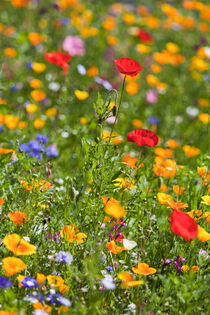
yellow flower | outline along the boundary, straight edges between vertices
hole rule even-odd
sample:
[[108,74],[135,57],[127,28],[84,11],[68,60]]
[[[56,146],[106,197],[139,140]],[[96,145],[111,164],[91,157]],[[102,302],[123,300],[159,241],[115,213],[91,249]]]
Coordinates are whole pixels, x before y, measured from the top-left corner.
[[179,49],[178,45],[175,44],[171,42],[170,42],[166,44],[166,48],[170,53],[174,54],[178,52],[179,50]]
[[129,95],[134,95],[138,92],[139,86],[139,84],[138,83],[134,81],[135,82],[129,82],[126,86],[126,90]]
[[137,44],[136,48],[139,53],[144,54],[149,53],[151,49],[149,46],[142,44]]
[[137,128],[141,128],[143,124],[144,123],[140,120],[136,119],[135,118],[132,122],[133,127],[139,129]]
[[78,231],[78,229],[72,224],[69,225],[65,225],[60,232],[61,236],[61,237],[65,238],[68,242],[72,243],[76,242],[78,244],[82,243],[85,241],[82,239],[87,238],[87,235],[84,233],[77,233]]
[[34,62],[32,65],[33,70],[37,73],[41,73],[41,72],[45,71],[46,67],[46,65],[42,63],[40,63]]
[[56,116],[57,112],[57,109],[55,108],[48,108],[50,109],[46,110],[45,115],[48,117]]
[[6,276],[8,277],[20,272],[20,271],[24,270],[27,266],[26,265],[21,259],[14,257],[7,257],[2,259],[3,264],[2,267],[4,269],[5,273]]
[[111,203],[109,201],[105,207],[105,212],[111,216],[115,218],[119,218],[125,216],[126,212],[125,208],[120,205],[116,203]]
[[134,189],[137,187],[134,185],[135,181],[133,180],[131,180],[127,177],[124,178],[120,177],[118,179],[117,177],[114,181],[113,179],[114,185],[115,186],[121,188],[127,187],[125,189],[125,190],[130,189]]
[[205,232],[205,229],[199,226],[198,227],[198,236],[197,234],[198,239],[202,242],[205,242],[210,240],[210,232],[209,234],[206,230]]
[[207,124],[210,122],[210,115],[207,113],[201,113],[201,115],[200,113],[198,117],[199,119],[202,123]]
[[190,269],[188,265],[183,265],[182,268],[185,273],[188,273],[189,269]]
[[154,86],[158,84],[159,82],[158,78],[151,74],[150,74],[146,76],[146,80],[149,85]]
[[173,199],[170,195],[163,193],[159,193],[157,194],[158,200],[160,203],[160,204],[164,204],[168,205],[169,203],[173,201]]
[[80,118],[80,123],[83,125],[87,124],[88,121],[87,118],[83,117]]
[[143,284],[143,281],[139,280],[138,281],[134,280],[130,273],[125,271],[126,272],[121,272],[118,274],[118,278],[121,280],[122,280],[121,288],[133,287]]
[[131,13],[126,13],[123,15],[123,19],[125,23],[131,25],[129,24],[134,24],[135,20],[135,16]]
[[39,119],[37,119],[34,121],[34,125],[35,129],[40,129],[45,125],[45,121],[41,119],[37,118]]
[[28,106],[27,104],[26,110],[29,114],[30,112],[30,114],[35,112],[38,108],[38,106],[34,104],[29,104]]
[[148,275],[156,273],[157,270],[154,268],[149,267],[149,265],[145,263],[138,263],[137,267],[132,267],[132,271],[135,273],[142,275]]
[[203,200],[201,203],[208,205],[210,205],[210,196],[206,195],[202,197],[202,201]]
[[77,98],[77,99],[82,100],[83,100],[87,99],[89,95],[88,92],[79,90],[75,90],[75,92],[74,92]]
[[29,243],[19,236],[19,235],[15,233],[13,234],[8,235],[3,239],[3,243],[7,248],[7,249],[11,251],[16,255],[30,255],[36,253],[36,249],[35,246]]

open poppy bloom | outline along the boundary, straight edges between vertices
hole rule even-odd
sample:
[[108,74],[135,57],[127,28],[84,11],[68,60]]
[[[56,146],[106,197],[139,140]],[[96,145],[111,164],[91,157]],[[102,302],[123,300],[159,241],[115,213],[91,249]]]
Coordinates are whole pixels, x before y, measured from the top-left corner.
[[136,129],[133,131],[128,133],[127,136],[127,141],[130,142],[135,142],[137,145],[142,146],[148,146],[153,147],[157,145],[158,141],[159,140],[157,135],[153,132],[145,129]]
[[111,240],[113,241],[107,243],[106,246],[108,250],[112,252],[112,253],[116,255],[118,253],[126,249],[125,248],[124,246],[122,247],[116,245],[115,241]]
[[7,249],[11,251],[16,255],[30,255],[36,253],[36,249],[34,245],[33,245],[21,238],[18,234],[14,233],[14,234],[7,235],[3,240],[3,244],[7,247]]
[[148,275],[156,273],[157,270],[154,268],[149,267],[149,265],[145,263],[138,263],[136,267],[132,267],[132,271],[135,273],[142,275]]
[[2,260],[3,263],[2,268],[4,269],[5,273],[6,276],[8,277],[20,272],[20,271],[24,270],[27,266],[25,264],[21,259],[14,257],[7,257],[3,259]]
[[80,233],[82,232],[77,233],[79,230],[72,224],[68,225],[63,226],[62,230],[60,231],[61,237],[65,238],[68,242],[72,243],[76,242],[75,243],[79,244],[84,242],[83,238],[87,238],[87,235],[84,233]]
[[44,56],[47,61],[51,63],[53,63],[62,68],[63,68],[65,76],[66,74],[67,76],[68,70],[69,65],[66,63],[71,60],[71,56],[67,53],[61,53],[59,49],[58,52],[54,52],[54,51],[49,53],[45,53]]
[[175,210],[171,213],[170,218],[170,222],[171,230],[173,233],[185,238],[185,240],[189,242],[190,240],[191,239],[196,238],[198,234],[198,226],[197,224],[188,214],[181,211],[177,211]]
[[27,214],[19,211],[15,211],[8,214],[8,215],[11,221],[16,225],[21,225],[25,222],[27,221]]
[[151,35],[147,32],[141,29],[138,31],[138,36],[141,41],[145,43],[151,43],[153,39]]
[[137,61],[130,58],[121,58],[117,60],[113,60],[115,63],[120,73],[130,76],[136,76],[143,68]]
[[130,273],[125,271],[118,273],[118,277],[121,281],[122,280],[121,288],[133,287],[143,284],[143,281],[141,280],[134,280]]

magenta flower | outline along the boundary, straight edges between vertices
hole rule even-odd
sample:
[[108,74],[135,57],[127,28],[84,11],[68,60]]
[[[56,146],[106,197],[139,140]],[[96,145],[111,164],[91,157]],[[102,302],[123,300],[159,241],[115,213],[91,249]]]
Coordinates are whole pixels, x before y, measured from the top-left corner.
[[146,102],[150,104],[153,104],[157,102],[158,100],[158,95],[156,91],[154,90],[148,90],[146,94]]
[[77,56],[75,55],[82,56],[85,54],[85,48],[84,41],[77,36],[67,36],[64,40],[62,45],[64,50],[68,52],[71,56]]

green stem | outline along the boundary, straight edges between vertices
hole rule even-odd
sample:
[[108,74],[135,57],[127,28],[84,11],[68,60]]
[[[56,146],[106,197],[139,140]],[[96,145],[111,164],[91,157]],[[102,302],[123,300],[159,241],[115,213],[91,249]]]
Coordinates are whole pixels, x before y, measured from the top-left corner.
[[122,102],[122,98],[124,90],[125,85],[126,75],[125,75],[123,80],[123,84],[122,86],[120,98],[118,108],[115,119],[114,124],[113,124],[109,140],[110,143],[112,136],[112,135],[114,128],[115,125],[119,114],[120,107]]

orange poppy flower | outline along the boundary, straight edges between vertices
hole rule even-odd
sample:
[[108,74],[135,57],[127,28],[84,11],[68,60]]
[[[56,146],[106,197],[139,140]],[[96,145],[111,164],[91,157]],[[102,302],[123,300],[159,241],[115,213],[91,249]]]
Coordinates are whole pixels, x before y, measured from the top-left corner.
[[143,281],[139,280],[138,281],[134,280],[130,273],[128,272],[121,272],[118,274],[118,278],[121,280],[122,280],[121,288],[133,287],[143,284]]
[[11,221],[16,225],[21,225],[27,221],[27,214],[19,211],[15,211],[8,214],[8,215]]
[[4,205],[4,201],[1,197],[0,199],[0,207],[3,203]]
[[36,279],[39,284],[40,284],[45,281],[47,277],[43,274],[41,273],[37,273],[37,275]]
[[2,260],[3,263],[2,268],[4,269],[5,273],[6,276],[8,277],[20,272],[20,271],[24,270],[27,266],[26,265],[21,259],[14,257],[7,257],[3,259]]
[[133,272],[141,275],[148,275],[156,273],[157,270],[154,268],[149,267],[149,265],[145,263],[138,263],[137,267],[132,267]]
[[31,93],[31,95],[34,100],[39,102],[40,101],[41,101],[46,98],[46,95],[43,91],[39,90],[33,90]]
[[78,232],[78,229],[72,224],[68,225],[65,225],[60,232],[61,236],[71,243],[76,242],[78,244],[82,243],[85,241],[82,239],[87,238],[87,235],[84,233],[77,233],[76,235],[76,232]]
[[188,207],[188,204],[187,203],[183,203],[180,201],[177,202],[177,203],[173,200],[172,200],[167,203],[171,209],[178,211],[181,211],[179,210],[184,209]]
[[28,34],[28,38],[32,45],[36,45],[40,43],[42,39],[42,35],[38,33],[34,32],[32,32]]
[[3,240],[3,244],[7,247],[7,249],[11,251],[16,255],[30,255],[36,253],[36,249],[35,246],[29,243],[23,239],[17,234],[14,233],[14,234],[7,235]]
[[106,246],[108,250],[112,252],[112,253],[116,255],[118,253],[126,249],[125,248],[124,246],[122,247],[117,246],[115,242],[116,241],[111,240],[113,241],[107,243]]

